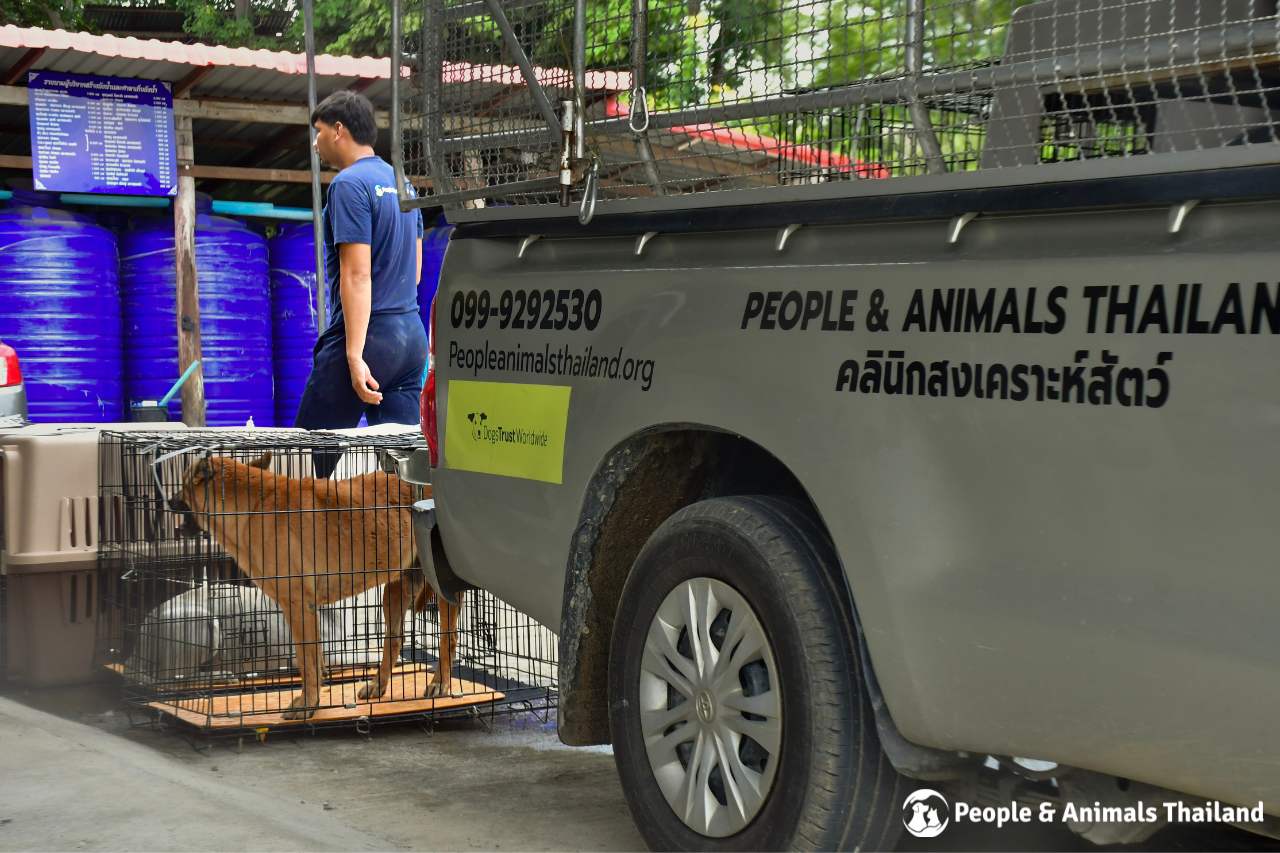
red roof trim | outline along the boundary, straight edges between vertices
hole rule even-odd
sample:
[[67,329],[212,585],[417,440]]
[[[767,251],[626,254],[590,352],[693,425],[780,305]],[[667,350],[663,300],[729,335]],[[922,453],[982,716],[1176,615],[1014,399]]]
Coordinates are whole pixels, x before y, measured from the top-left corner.
[[[881,165],[868,163],[807,145],[800,145],[743,130],[712,123],[701,123],[695,125],[673,126],[666,132],[693,137],[740,150],[764,152],[782,159],[833,170],[839,172],[853,172],[864,178],[889,178],[889,172]],[[607,115],[611,117],[624,117],[630,114],[630,109],[615,96],[607,98],[606,107]]]

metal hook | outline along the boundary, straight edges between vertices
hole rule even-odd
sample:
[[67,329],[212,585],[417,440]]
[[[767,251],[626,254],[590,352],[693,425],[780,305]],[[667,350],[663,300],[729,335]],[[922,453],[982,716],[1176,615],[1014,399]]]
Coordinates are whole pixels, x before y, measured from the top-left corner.
[[[647,131],[650,122],[647,104],[647,93],[645,87],[639,85],[631,93],[632,107],[629,117],[629,126],[632,132],[638,135]],[[642,123],[637,125],[637,114],[643,117]]]
[[1189,214],[1195,207],[1199,205],[1199,200],[1190,200],[1174,206],[1169,209],[1167,229],[1168,233],[1173,234],[1180,233]]
[[594,216],[597,201],[598,185],[599,159],[594,159],[587,173],[584,186],[584,192],[578,216],[578,220],[581,225],[586,225],[590,223]]
[[635,245],[634,255],[641,256],[648,242],[653,238],[657,236],[659,232],[655,231],[648,231],[638,238]]
[[801,224],[793,223],[778,231],[776,236],[775,247],[776,251],[780,252],[784,250],[788,241],[793,234],[803,226]]
[[952,219],[948,225],[947,234],[947,244],[957,244],[961,233],[967,225],[980,215],[979,212],[966,212]]
[[528,235],[521,240],[517,252],[517,259],[523,259],[528,248],[535,242],[541,238],[541,235],[537,234],[531,234],[533,235]]

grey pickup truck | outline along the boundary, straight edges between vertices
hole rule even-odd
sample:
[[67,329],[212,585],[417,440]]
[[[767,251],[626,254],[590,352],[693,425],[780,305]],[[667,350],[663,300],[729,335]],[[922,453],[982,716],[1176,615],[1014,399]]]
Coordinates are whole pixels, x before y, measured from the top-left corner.
[[1280,45],[1275,0],[1133,0],[760,2],[759,15],[812,16],[768,50],[718,48],[753,25],[724,17],[727,4],[654,3],[569,4],[422,0],[395,49],[412,73],[398,81],[397,167],[456,223],[433,308],[432,361],[423,403],[436,505],[426,568],[440,591],[482,586],[559,632],[559,735],[568,745],[609,744],[642,835],[656,849],[886,848],[905,832],[935,838],[950,823],[1054,820],[1100,843],[1138,842],[1166,825],[1219,820],[1272,836],[1280,832],[1280,578],[1276,515],[1280,500]]

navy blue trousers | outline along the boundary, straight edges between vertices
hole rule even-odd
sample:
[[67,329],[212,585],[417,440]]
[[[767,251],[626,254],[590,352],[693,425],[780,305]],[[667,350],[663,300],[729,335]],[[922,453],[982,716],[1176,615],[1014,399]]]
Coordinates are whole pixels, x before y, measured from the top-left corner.
[[[345,337],[342,333],[322,335],[315,345],[312,371],[303,394],[294,426],[311,430],[354,428],[363,415],[371,426],[386,423],[419,424],[419,401],[427,352],[427,336],[417,312],[394,315],[374,315],[370,320],[364,353],[365,362],[379,385],[383,398],[380,404],[370,405],[360,399],[352,386],[345,350]],[[336,457],[331,464],[317,456],[316,477],[329,477],[337,461]]]

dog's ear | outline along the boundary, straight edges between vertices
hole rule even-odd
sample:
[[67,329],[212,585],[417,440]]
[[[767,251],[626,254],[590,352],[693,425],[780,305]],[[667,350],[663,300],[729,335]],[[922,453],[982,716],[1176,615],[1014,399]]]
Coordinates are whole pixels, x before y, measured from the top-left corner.
[[247,463],[250,467],[266,470],[268,469],[272,460],[272,453],[269,451],[265,451],[261,456],[254,460]]
[[202,458],[191,466],[191,479],[193,483],[201,483],[212,479],[214,475],[213,468],[208,458]]

